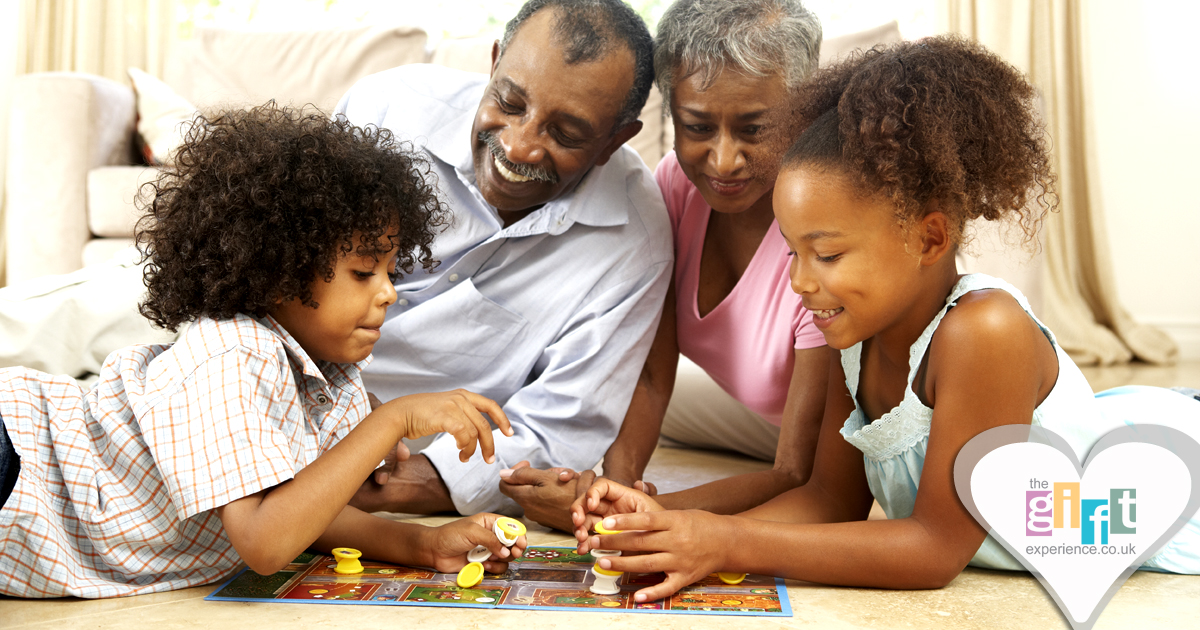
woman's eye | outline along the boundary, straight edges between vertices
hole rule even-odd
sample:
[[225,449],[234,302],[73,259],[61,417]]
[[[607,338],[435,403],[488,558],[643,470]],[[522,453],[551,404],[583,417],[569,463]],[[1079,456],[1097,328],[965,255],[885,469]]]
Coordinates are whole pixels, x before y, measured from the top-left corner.
[[689,132],[695,134],[705,134],[709,132],[709,127],[706,125],[685,125],[685,129]]
[[743,133],[748,136],[754,136],[758,134],[762,131],[762,125],[751,125],[743,129]]

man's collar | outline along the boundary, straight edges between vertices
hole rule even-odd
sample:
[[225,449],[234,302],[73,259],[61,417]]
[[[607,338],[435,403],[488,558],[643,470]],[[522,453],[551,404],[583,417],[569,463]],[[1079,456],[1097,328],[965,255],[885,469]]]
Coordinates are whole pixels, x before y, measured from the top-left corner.
[[[627,183],[623,180],[629,173],[621,165],[624,151],[618,150],[605,166],[594,166],[573,191],[548,202],[532,215],[546,215],[550,233],[560,233],[576,222],[591,226],[608,227],[623,225],[629,222],[630,202],[626,193]],[[470,101],[474,106],[455,115],[447,116],[445,123],[427,132],[425,148],[433,156],[456,169],[463,180],[470,183],[477,193],[472,149],[474,142],[471,134],[479,98]],[[480,86],[480,99],[486,83]],[[620,193],[620,198],[613,198],[615,192]]]

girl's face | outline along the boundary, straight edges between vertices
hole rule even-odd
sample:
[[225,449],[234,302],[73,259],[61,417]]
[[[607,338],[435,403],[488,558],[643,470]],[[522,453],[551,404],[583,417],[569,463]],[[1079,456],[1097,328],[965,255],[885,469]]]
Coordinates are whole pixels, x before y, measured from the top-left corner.
[[[395,247],[380,257],[362,256],[352,252],[339,258],[335,265],[333,278],[326,282],[322,277],[314,281],[311,287],[313,299],[319,304],[316,309],[305,305],[297,298],[278,304],[270,314],[296,339],[312,359],[336,363],[353,363],[367,358],[380,336],[380,326],[384,323],[387,307],[396,301],[396,293],[389,274],[395,272],[399,248]],[[352,243],[358,244],[359,234],[352,236]]]
[[771,139],[782,139],[787,135],[775,127],[787,102],[787,88],[782,76],[751,77],[731,69],[725,69],[708,89],[701,91],[702,83],[699,73],[690,75],[676,82],[672,96],[671,111],[675,132],[675,148],[682,170],[713,209],[723,213],[739,213],[749,209],[759,202],[769,205],[781,147]]
[[781,172],[774,191],[774,209],[779,226],[791,250],[790,276],[792,289],[802,297],[803,305],[813,313],[814,321],[832,348],[846,349],[895,325],[917,295],[921,262],[919,237],[911,236],[897,221],[892,203],[885,198],[859,196],[846,175],[835,170],[802,167]]

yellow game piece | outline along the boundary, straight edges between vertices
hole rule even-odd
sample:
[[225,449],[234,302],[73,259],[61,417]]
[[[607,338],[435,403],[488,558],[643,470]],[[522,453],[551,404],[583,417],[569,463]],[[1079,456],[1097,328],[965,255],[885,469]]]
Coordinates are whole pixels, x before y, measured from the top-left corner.
[[605,528],[602,521],[598,521],[594,526],[593,529],[597,534],[604,535],[612,535],[616,534],[623,533],[623,530],[609,530]]
[[507,546],[512,546],[518,537],[526,534],[527,530],[524,524],[517,520],[509,517],[499,517],[494,523],[493,530],[499,540]]
[[357,574],[363,572],[363,567],[358,559],[361,555],[361,551],[350,548],[334,548],[332,553],[337,562],[334,571],[339,574]]
[[715,575],[724,583],[731,585],[740,584],[748,575],[743,573],[719,572]]
[[470,588],[476,586],[482,581],[484,573],[484,568],[482,564],[478,562],[470,562],[460,570],[457,576],[456,582],[459,587],[466,588]]
[[623,575],[624,572],[601,568],[598,563],[593,566],[593,571],[600,575],[613,576],[618,576]]

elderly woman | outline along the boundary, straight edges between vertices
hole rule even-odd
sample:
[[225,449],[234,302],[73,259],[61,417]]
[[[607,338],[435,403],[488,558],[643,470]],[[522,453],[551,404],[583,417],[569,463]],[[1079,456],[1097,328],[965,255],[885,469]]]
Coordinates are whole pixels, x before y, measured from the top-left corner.
[[[771,470],[739,475],[657,498],[665,508],[695,508],[732,514],[756,506],[808,480],[824,403],[829,356],[821,334],[790,285],[788,248],[773,217],[772,194],[780,157],[799,130],[790,127],[789,96],[816,67],[821,40],[820,22],[796,0],[676,0],[660,20],[655,49],[656,82],[669,107],[675,130],[675,150],[662,159],[655,172],[673,225],[676,259],[674,278],[657,336],[618,438],[604,457],[604,476],[630,486],[652,489],[639,481],[660,434],[671,441],[704,448],[728,449],[775,462]],[[526,515],[546,525],[570,530],[569,504],[594,478],[589,471],[580,476],[569,470],[539,471],[520,466],[502,474],[501,489],[525,508]],[[680,353],[702,368],[725,392],[713,392],[685,369],[676,384],[676,372]]]

